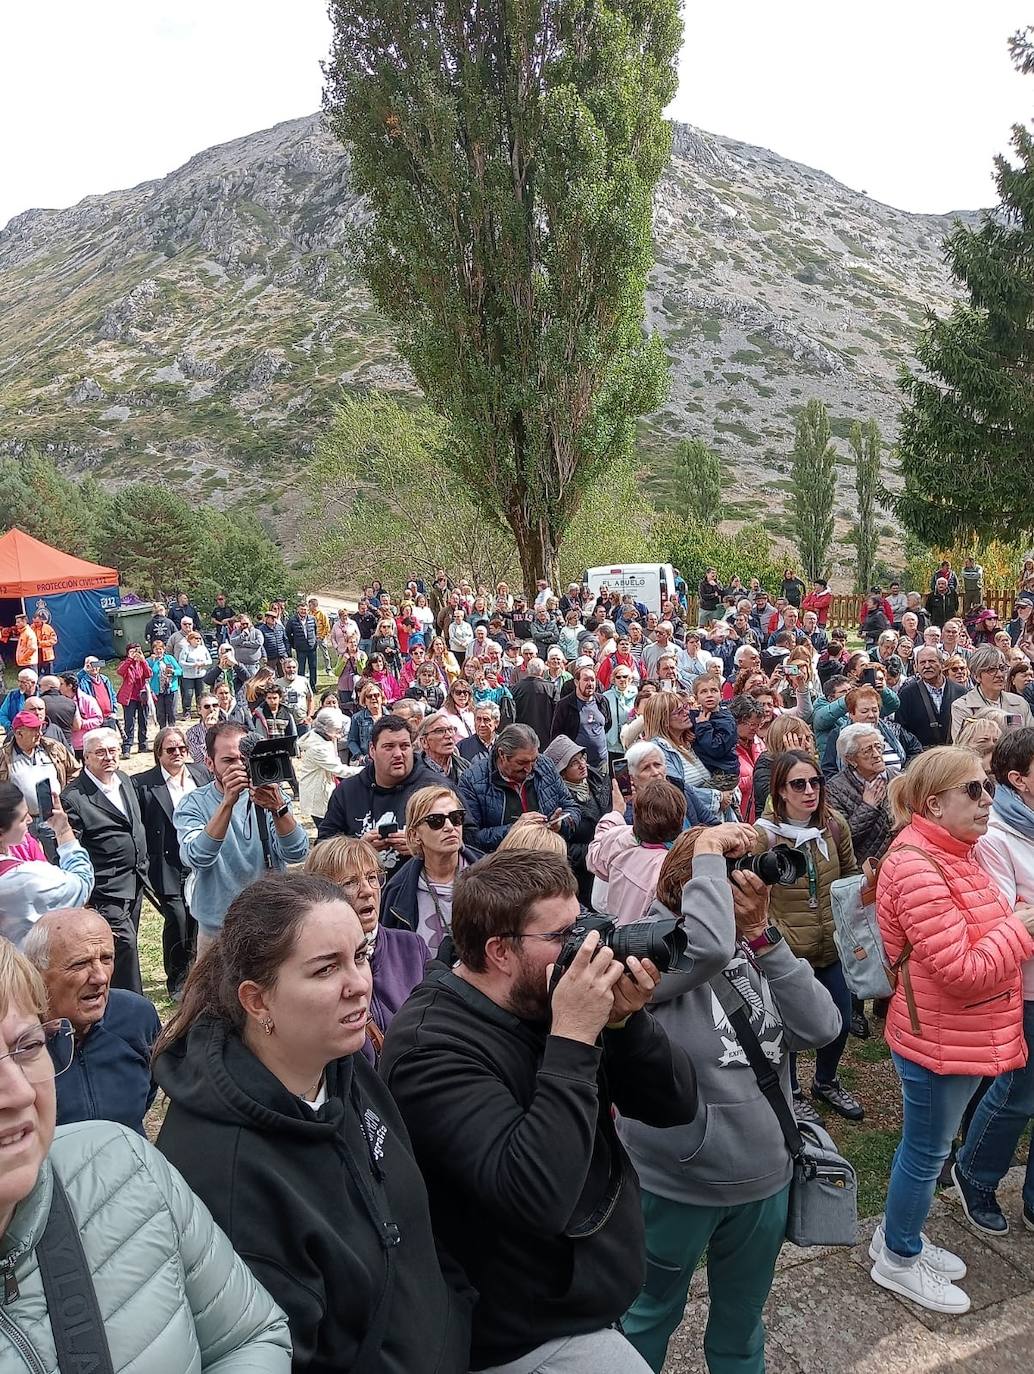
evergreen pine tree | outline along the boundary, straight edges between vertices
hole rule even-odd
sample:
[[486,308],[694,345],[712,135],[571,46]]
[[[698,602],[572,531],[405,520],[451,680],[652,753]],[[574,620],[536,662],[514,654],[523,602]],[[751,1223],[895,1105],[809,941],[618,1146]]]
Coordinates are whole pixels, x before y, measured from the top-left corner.
[[850,442],[855,457],[855,481],[857,504],[856,542],[857,560],[857,591],[865,594],[873,584],[878,542],[876,520],[881,464],[881,436],[876,423],[870,419],[863,425],[856,421],[852,427]]
[[680,442],[676,451],[673,474],[677,510],[682,515],[705,526],[717,525],[722,520],[722,470],[719,455],[698,438]]
[[[994,160],[1000,205],[976,230],[959,223],[945,241],[946,260],[964,295],[944,320],[931,315],[915,349],[920,369],[903,371],[900,383],[906,397],[898,440],[903,490],[888,500],[908,530],[930,546],[948,547],[979,534],[1011,539],[1034,528],[1034,330],[1034,140],[1028,128],[1016,125],[1012,135],[1015,165],[1001,155]],[[1032,29],[1014,36],[1010,46],[1017,68],[1032,72]]]
[[824,576],[833,534],[833,510],[836,482],[835,448],[832,443],[827,410],[822,402],[812,399],[802,410],[797,420],[791,472],[794,495],[792,521],[804,576],[809,581]]

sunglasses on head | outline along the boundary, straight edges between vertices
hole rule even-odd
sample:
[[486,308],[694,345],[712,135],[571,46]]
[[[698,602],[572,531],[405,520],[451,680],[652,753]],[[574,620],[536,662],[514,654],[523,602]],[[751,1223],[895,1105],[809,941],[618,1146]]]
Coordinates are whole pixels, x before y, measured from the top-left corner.
[[465,812],[462,808],[445,813],[431,814],[421,820],[420,824],[425,824],[431,829],[437,831],[443,829],[446,821],[450,821],[454,828],[460,828],[465,820]]
[[788,780],[788,785],[790,789],[796,792],[801,793],[810,788],[817,790],[820,789],[822,781],[818,775],[805,778],[797,778]]
[[991,797],[995,795],[996,783],[991,779],[985,777],[982,781],[972,780],[966,784],[946,789],[945,790],[957,790],[963,792],[973,802],[978,801],[984,792]]

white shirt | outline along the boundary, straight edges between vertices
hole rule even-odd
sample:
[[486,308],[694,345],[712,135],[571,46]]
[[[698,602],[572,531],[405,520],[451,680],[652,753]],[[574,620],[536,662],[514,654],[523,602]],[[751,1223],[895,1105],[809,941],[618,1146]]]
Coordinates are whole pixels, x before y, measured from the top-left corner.
[[53,793],[58,795],[60,788],[56,768],[46,751],[40,746],[30,755],[21,752],[16,745],[12,751],[9,773],[9,780],[19,787],[31,816],[38,815],[39,808],[36,789],[39,782],[49,779]]
[[121,786],[121,781],[117,773],[110,783],[104,782],[98,778],[87,769],[88,774],[95,785],[109,801],[123,816],[127,815],[126,805]]
[[161,772],[170,794],[174,810],[186,795],[195,790],[197,785],[186,768],[184,767],[181,777],[181,782],[176,782],[168,772],[162,767]]

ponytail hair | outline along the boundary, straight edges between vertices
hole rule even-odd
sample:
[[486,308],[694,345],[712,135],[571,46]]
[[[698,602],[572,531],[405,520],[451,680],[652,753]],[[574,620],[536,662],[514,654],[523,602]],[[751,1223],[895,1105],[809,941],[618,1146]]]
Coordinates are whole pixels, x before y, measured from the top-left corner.
[[341,887],[326,878],[315,874],[274,872],[267,874],[241,891],[229,906],[219,938],[206,949],[189,974],[180,1005],[157,1039],[151,1061],[186,1037],[193,1023],[204,1016],[219,1018],[239,1034],[247,1020],[237,992],[241,984],[250,980],[265,990],[275,987],[280,969],[290,955],[305,917],[317,904],[345,900]]

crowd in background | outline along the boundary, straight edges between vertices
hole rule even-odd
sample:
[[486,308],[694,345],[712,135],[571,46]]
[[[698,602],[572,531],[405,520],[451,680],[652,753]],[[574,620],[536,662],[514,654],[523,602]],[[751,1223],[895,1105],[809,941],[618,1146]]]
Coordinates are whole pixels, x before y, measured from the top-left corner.
[[[712,1374],[764,1369],[763,1310],[787,1227],[792,1162],[778,1123],[723,1008],[733,987],[799,1124],[864,1120],[866,1104],[839,1075],[849,1036],[885,1035],[902,1088],[903,1129],[871,1255],[873,1281],[935,1312],[966,1312],[965,1263],[922,1231],[941,1174],[958,1190],[971,1226],[999,1236],[1010,1228],[995,1194],[1034,1108],[1034,620],[1034,567],[1022,578],[1006,624],[984,605],[983,570],[970,558],[957,571],[944,562],[924,589],[872,588],[850,626],[831,624],[831,590],[788,569],[778,587],[707,573],[653,607],[618,588],[488,588],[443,570],[390,592],[375,582],[332,617],[311,597],[245,614],[220,597],[204,618],[186,593],[161,604],[113,671],[92,657],[74,674],[22,662],[0,720],[0,1036],[6,1045],[0,1143],[29,1162],[0,1169],[0,1194],[35,1239],[9,1266],[41,1302],[43,1229],[57,1178],[76,1210],[111,1178],[110,1206],[82,1245],[89,1272],[118,1244],[126,1280],[206,1363],[225,1351],[225,1367],[316,1370],[660,1371],[702,1256],[712,1299],[703,1350]],[[871,1007],[852,994],[851,955],[838,940],[833,904],[852,877],[867,891],[893,977],[891,995]],[[175,1297],[136,1254],[113,1189],[116,1173],[138,1191],[141,1214],[178,1218],[163,1238],[172,1268],[190,1275],[200,1240],[214,1257],[204,1282]],[[597,912],[621,927],[677,917],[687,938],[685,965],[665,974],[647,957],[616,960],[607,939],[574,937],[580,914]],[[136,939],[145,898],[161,913],[164,974],[174,1010],[164,1027],[144,991]],[[116,1369],[128,1366],[146,1342],[137,1323],[120,1315],[103,1324]],[[787,880],[771,885],[733,862],[777,848],[797,856]],[[169,1105],[154,1152],[145,1142],[145,1118],[160,1088]],[[1034,1167],[1028,1167],[1021,1224],[1034,1230]],[[154,766],[125,772],[134,745]]]

